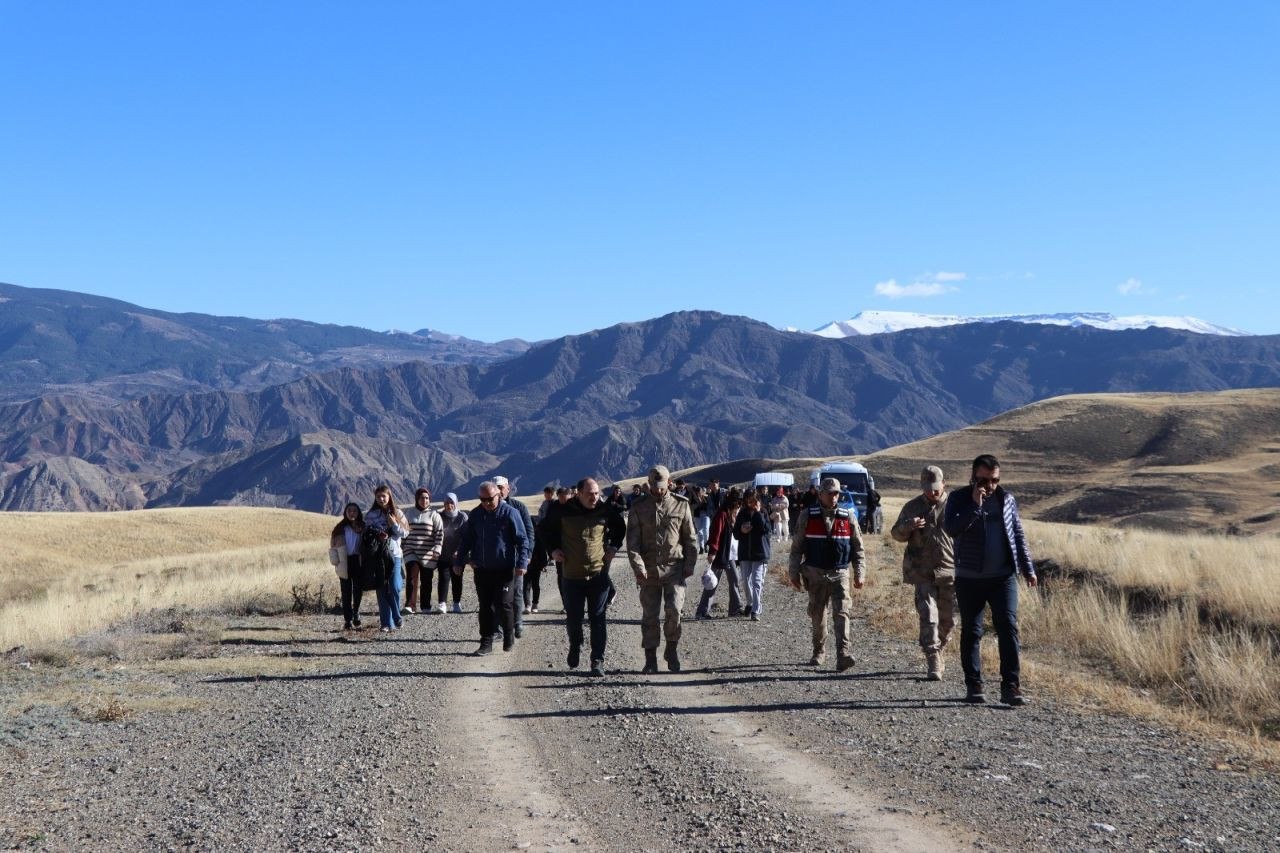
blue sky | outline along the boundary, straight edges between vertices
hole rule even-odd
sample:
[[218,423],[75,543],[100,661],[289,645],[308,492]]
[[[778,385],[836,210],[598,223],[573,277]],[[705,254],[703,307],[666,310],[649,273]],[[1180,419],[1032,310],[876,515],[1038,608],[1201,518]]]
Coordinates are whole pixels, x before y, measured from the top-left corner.
[[165,310],[308,319],[378,328],[435,328],[485,339],[549,337],[696,307],[809,328],[868,309],[968,314],[1083,310],[1190,315],[1256,332],[1280,333],[1280,5],[1273,3],[586,3],[66,2],[0,0],[0,281],[105,294]]

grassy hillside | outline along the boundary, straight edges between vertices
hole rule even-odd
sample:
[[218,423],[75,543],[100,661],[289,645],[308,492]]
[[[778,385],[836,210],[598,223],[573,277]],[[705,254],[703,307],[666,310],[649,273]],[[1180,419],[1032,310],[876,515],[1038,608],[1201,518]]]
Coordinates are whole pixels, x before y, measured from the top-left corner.
[[10,557],[0,569],[0,649],[56,641],[116,622],[137,612],[175,605],[197,606],[267,594],[287,594],[294,582],[326,580],[334,575],[327,562],[328,534],[336,518],[290,510],[239,508],[184,508],[111,513],[0,513],[0,539],[9,543]]
[[[1004,475],[1027,514],[1040,520],[1169,530],[1251,534],[1280,532],[1280,388],[1188,394],[1095,394],[1058,397],[1020,408],[967,428],[858,458],[873,472],[882,493],[908,494],[915,490],[920,468],[926,464],[941,464],[953,484],[966,483],[971,459],[984,452],[1001,458]],[[731,482],[746,480],[757,471],[791,471],[803,482],[822,459],[742,460],[680,473],[700,480],[714,475]]]

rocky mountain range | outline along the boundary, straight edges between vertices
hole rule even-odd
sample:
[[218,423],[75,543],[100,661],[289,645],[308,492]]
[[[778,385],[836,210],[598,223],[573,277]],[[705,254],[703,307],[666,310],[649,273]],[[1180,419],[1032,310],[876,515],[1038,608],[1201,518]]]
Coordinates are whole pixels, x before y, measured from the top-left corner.
[[412,360],[451,364],[488,363],[525,352],[530,344],[519,340],[486,343],[423,329],[413,333],[383,333],[360,328],[287,319],[268,320],[157,311],[110,298],[59,290],[27,288],[0,282],[0,402],[24,400],[54,394],[110,402],[149,394],[217,390],[257,390],[332,368],[389,366]]
[[[92,394],[54,386],[38,397],[0,404],[0,507],[7,509],[103,509],[206,504],[255,504],[334,512],[349,496],[366,500],[374,484],[387,480],[401,496],[425,482],[438,493],[455,488],[469,494],[481,478],[503,472],[531,493],[549,481],[593,474],[609,479],[636,475],[659,459],[676,468],[733,458],[835,455],[868,452],[962,427],[1032,401],[1067,393],[1106,391],[1190,391],[1280,385],[1280,337],[1222,337],[1159,329],[1120,331],[1014,323],[972,324],[835,340],[783,332],[751,319],[708,312],[683,312],[545,342],[520,354],[485,363],[414,360],[388,366],[323,368],[335,351],[322,332],[331,328],[340,341],[366,340],[341,327],[308,328],[291,351],[315,354],[290,364],[304,375],[269,385],[108,396],[109,389],[137,388],[127,370],[168,370],[181,382],[252,385],[237,369],[255,356],[237,350],[236,340],[256,340],[255,321],[225,324],[229,341],[206,319],[199,339],[153,334],[151,361],[123,351],[115,364],[95,366]],[[238,355],[234,370],[197,358],[195,351]],[[11,349],[0,351],[0,369],[22,373]]]

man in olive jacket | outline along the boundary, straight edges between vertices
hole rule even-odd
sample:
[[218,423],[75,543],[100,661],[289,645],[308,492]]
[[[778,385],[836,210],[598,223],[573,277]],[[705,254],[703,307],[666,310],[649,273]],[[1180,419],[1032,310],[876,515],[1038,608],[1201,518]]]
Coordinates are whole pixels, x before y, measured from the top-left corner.
[[588,612],[591,640],[591,676],[604,676],[603,663],[607,636],[606,629],[607,603],[612,584],[608,573],[610,565],[625,536],[625,522],[615,505],[601,500],[600,486],[593,478],[585,478],[577,485],[578,495],[548,515],[542,529],[547,549],[555,560],[563,566],[562,599],[564,603],[569,644],[567,663],[571,669],[578,667],[583,639],[582,623],[584,606]]
[[954,576],[953,541],[944,528],[946,495],[944,474],[939,467],[930,465],[921,472],[922,493],[905,504],[890,531],[894,539],[907,544],[903,560],[903,581],[915,586],[915,604],[919,619],[919,642],[926,656],[928,680],[939,681],[946,668],[940,654],[952,635],[956,606]]
[[664,655],[669,671],[681,671],[677,646],[681,635],[681,615],[686,589],[686,579],[693,575],[697,560],[697,545],[689,502],[685,497],[669,492],[670,474],[666,466],[658,465],[650,469],[648,476],[649,493],[635,500],[629,512],[626,537],[629,561],[638,585],[642,610],[642,645],[647,660],[642,672],[652,674],[658,671],[656,656],[659,634],[658,616],[660,607],[665,609],[664,629],[666,644]]

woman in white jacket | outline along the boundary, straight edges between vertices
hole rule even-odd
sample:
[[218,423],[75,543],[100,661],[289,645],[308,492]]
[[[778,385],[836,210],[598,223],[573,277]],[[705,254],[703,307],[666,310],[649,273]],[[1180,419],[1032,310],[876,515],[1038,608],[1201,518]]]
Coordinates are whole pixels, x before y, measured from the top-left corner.
[[361,627],[359,612],[363,592],[360,565],[360,551],[361,535],[364,528],[363,515],[358,504],[348,503],[344,509],[342,518],[333,529],[331,536],[330,559],[340,580],[341,596],[344,620],[343,631]]

